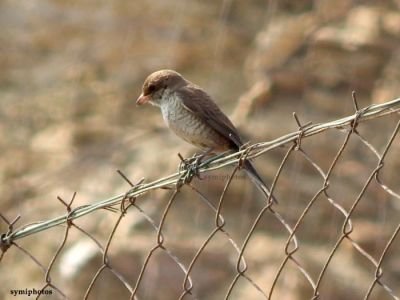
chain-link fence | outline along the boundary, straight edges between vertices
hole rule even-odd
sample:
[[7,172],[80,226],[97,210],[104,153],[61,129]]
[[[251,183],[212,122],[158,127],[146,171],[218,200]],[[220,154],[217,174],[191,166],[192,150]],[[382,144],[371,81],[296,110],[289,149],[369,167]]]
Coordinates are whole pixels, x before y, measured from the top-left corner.
[[[126,193],[85,206],[73,207],[74,195],[69,199],[58,198],[66,213],[58,217],[21,226],[23,219],[0,212],[1,224],[7,230],[1,236],[0,274],[4,279],[12,273],[35,269],[37,273],[42,274],[40,287],[31,283],[3,281],[1,288],[5,298],[26,295],[42,298],[143,299],[400,299],[400,224],[399,155],[400,99],[360,109],[353,94],[354,115],[322,124],[303,123],[293,114],[299,130],[269,142],[248,145],[238,152],[203,160],[198,167],[183,160],[179,172],[149,183],[142,180],[133,183],[124,172],[118,172],[131,187]],[[274,152],[282,157],[271,185],[272,194],[279,200],[278,206],[269,199],[242,200],[242,204],[232,203],[231,193],[241,193],[235,186],[241,178],[240,168],[244,159],[257,159]],[[30,249],[30,244],[45,245],[43,232],[51,231],[63,225],[64,235],[50,258]],[[101,213],[114,216],[107,229],[99,228],[103,234],[93,233],[77,222]],[[217,191],[204,188],[201,183],[206,180],[224,181]],[[316,155],[312,149],[323,145],[331,150],[326,156]],[[211,173],[229,165],[233,167],[228,175],[221,176]],[[23,244],[25,239],[30,239],[30,243]],[[169,197],[160,197],[167,192]],[[305,201],[299,194],[305,195]]]

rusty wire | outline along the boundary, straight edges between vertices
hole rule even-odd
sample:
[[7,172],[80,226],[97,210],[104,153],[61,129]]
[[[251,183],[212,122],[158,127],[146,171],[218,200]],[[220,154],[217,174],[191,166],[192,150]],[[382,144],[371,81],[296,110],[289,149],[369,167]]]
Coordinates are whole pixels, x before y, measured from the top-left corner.
[[[183,278],[179,299],[200,299],[195,290],[196,283],[193,278],[193,267],[197,264],[210,242],[215,239],[217,234],[223,234],[236,254],[235,275],[226,291],[224,299],[230,299],[240,280],[244,280],[257,291],[263,299],[272,299],[283,270],[289,265],[296,268],[304,277],[313,291],[310,299],[320,299],[324,297],[320,292],[321,283],[344,241],[348,241],[356,252],[367,260],[376,271],[363,299],[369,299],[377,285],[381,286],[389,298],[400,300],[399,296],[383,277],[384,271],[383,263],[395,241],[399,238],[400,222],[382,250],[379,259],[375,259],[352,235],[354,228],[352,218],[372,182],[376,183],[387,195],[399,201],[400,195],[382,181],[380,174],[385,165],[385,159],[400,129],[400,117],[381,154],[358,130],[359,124],[375,118],[381,118],[389,115],[400,116],[400,99],[377,105],[372,105],[360,109],[353,92],[354,115],[334,121],[315,125],[309,122],[302,125],[298,116],[293,114],[298,127],[297,131],[269,142],[250,145],[233,154],[228,154],[202,163],[196,168],[186,166],[183,171],[147,184],[142,180],[135,184],[126,175],[118,172],[131,187],[126,193],[89,205],[72,208],[75,193],[68,203],[62,199],[58,198],[67,211],[65,215],[42,222],[28,224],[15,228],[20,219],[19,215],[11,222],[4,214],[0,213],[0,220],[9,228],[0,237],[0,265],[7,251],[21,250],[43,273],[43,285],[40,290],[53,289],[61,299],[69,297],[50,276],[60,255],[65,248],[71,230],[75,229],[92,240],[102,255],[102,261],[86,290],[84,298],[88,299],[102,273],[107,269],[119,280],[130,294],[130,299],[139,300],[138,291],[143,284],[144,276],[149,267],[149,263],[157,252],[162,251],[177,265],[182,274]],[[232,179],[240,168],[244,159],[254,158],[283,145],[288,146],[270,187],[271,193],[254,219],[241,245],[235,241],[230,232],[226,228],[226,223],[222,211],[228,190],[233,183]],[[167,217],[183,187],[188,187],[190,192],[203,202],[214,215],[214,228],[200,245],[189,263],[185,263],[177,254],[166,246],[164,232]],[[341,232],[317,276],[313,275],[297,257],[301,242],[296,235],[316,203],[324,201],[342,216]],[[112,242],[123,218],[128,214],[130,210],[136,210],[150,226],[156,235],[155,244],[147,254],[137,278],[133,283],[113,266],[109,253]],[[287,220],[275,207],[272,200],[272,195],[282,179],[282,171],[286,168],[289,158],[296,154],[300,155],[323,180],[322,185],[309,201],[294,223]],[[267,215],[274,218],[287,233],[286,241],[283,249],[284,257],[275,273],[270,289],[266,290],[249,275],[246,259],[246,250],[250,240],[259,227],[260,221]],[[332,174],[342,159],[351,139],[364,145],[377,160],[376,165],[369,175],[361,190],[348,209],[344,208],[330,192]],[[17,240],[62,224],[66,226],[64,236],[48,265],[44,266],[30,251],[19,245]],[[336,129],[345,134],[340,147],[326,172],[303,147],[304,139],[316,134]],[[116,204],[120,204],[119,215],[105,243],[101,242],[86,230],[75,224],[74,220],[102,208],[115,210]],[[213,204],[200,189],[190,182],[198,174],[221,168],[227,165],[234,165],[219,197],[217,205]],[[173,190],[160,219],[158,223],[135,201],[149,191],[162,188]]]

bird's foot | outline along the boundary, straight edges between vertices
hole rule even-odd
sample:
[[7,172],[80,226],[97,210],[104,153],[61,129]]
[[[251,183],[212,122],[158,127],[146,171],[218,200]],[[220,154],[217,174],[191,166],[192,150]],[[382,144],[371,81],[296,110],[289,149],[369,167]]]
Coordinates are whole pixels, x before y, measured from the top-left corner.
[[187,169],[187,166],[193,164],[197,159],[200,155],[198,155],[195,153],[192,157],[184,158],[182,156],[179,152],[178,155],[181,161],[179,165],[179,171],[183,171],[183,170]]
[[194,176],[195,176],[201,180],[202,178],[200,177],[199,168],[205,155],[204,154],[200,154],[200,155],[195,154],[191,157],[187,158],[183,158],[178,152],[178,155],[181,160],[178,171],[179,173],[183,172],[182,177],[182,178],[186,184],[187,183],[191,181]]

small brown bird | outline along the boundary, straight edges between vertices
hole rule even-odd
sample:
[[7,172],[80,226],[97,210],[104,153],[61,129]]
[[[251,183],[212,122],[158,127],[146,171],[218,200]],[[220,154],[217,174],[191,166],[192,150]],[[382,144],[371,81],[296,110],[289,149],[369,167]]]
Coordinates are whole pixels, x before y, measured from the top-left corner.
[[[243,144],[235,127],[225,114],[221,111],[217,105],[204,90],[187,80],[178,73],[172,70],[160,70],[149,75],[143,84],[142,93],[136,101],[137,105],[141,105],[148,102],[156,106],[160,107],[164,121],[172,131],[181,138],[208,153],[218,153],[230,150],[233,151],[238,151]],[[249,160],[244,160],[244,168],[251,179],[255,184],[265,195],[268,199],[270,192]],[[277,201],[272,197],[275,202]]]

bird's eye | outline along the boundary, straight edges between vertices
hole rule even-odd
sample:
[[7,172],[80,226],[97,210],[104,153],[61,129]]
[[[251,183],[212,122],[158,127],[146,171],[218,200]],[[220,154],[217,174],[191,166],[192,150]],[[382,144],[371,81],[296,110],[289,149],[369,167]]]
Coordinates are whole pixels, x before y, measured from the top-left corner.
[[155,85],[151,84],[153,85],[149,85],[148,88],[149,93],[150,93],[154,92],[156,88]]

